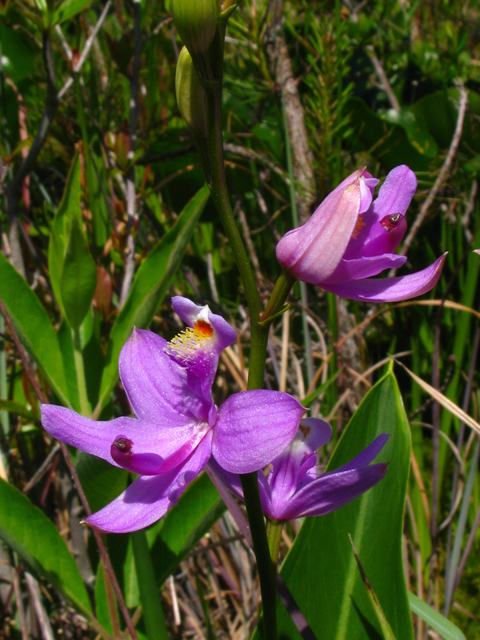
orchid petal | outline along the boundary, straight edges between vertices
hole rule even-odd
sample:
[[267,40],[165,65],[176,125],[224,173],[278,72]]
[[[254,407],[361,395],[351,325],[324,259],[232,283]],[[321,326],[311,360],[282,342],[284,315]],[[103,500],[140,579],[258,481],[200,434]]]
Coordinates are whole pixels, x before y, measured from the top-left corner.
[[199,319],[206,321],[212,326],[214,330],[213,339],[214,347],[218,354],[227,347],[234,343],[237,338],[236,332],[233,328],[222,316],[212,313],[207,305],[203,306],[197,305],[185,297],[178,296],[174,296],[171,300],[174,310],[188,326],[193,327]]
[[327,472],[324,476],[368,466],[374,460],[384,447],[390,438],[390,434],[381,434],[359,454],[348,463],[331,472]]
[[388,215],[399,213],[405,215],[417,188],[417,179],[415,174],[407,165],[400,165],[390,171],[380,189],[371,209],[378,221]]
[[289,274],[298,279],[315,284],[319,284],[334,272],[344,254],[356,225],[359,214],[363,207],[368,207],[370,203],[367,198],[362,171],[356,171],[329,194],[305,224],[289,232],[281,239],[276,248],[277,259]]
[[387,253],[393,253],[397,248],[406,233],[407,226],[406,217],[399,214],[392,214],[373,224],[371,228],[368,236],[362,249],[362,256],[367,257],[376,256]]
[[209,433],[188,460],[169,472],[154,476],[142,476],[137,479],[117,498],[102,509],[86,519],[87,523],[100,531],[118,533],[126,533],[139,530],[157,521],[173,506],[180,495],[187,486],[205,467],[211,454],[211,433]]
[[268,478],[271,489],[272,501],[275,509],[279,509],[279,504],[288,502],[297,489],[298,477],[303,460],[330,440],[332,432],[331,427],[322,420],[314,418],[306,418],[301,421],[296,435],[290,446],[275,459],[272,473]]
[[211,397],[211,389],[216,372],[221,351],[231,344],[236,341],[236,331],[220,316],[212,313],[207,305],[200,306],[187,299],[176,295],[172,300],[173,307],[180,317],[189,325],[187,329],[172,339],[165,349],[166,353],[179,365],[187,371],[189,384],[193,394],[203,398],[207,403]]
[[276,513],[273,517],[280,520],[287,520],[300,517],[324,515],[338,509],[347,504],[382,480],[387,471],[387,464],[381,463],[344,472],[323,475],[308,484],[297,492],[281,513]]
[[321,285],[324,289],[342,297],[349,299],[374,303],[401,301],[419,296],[431,290],[439,280],[446,257],[446,253],[427,268],[409,275],[390,278],[372,279],[366,279],[335,284]]
[[252,390],[234,394],[228,398],[218,411],[217,423],[215,424],[212,451],[214,457],[223,468],[233,473],[248,473],[261,469],[278,456],[292,441],[305,408],[293,397],[285,393],[266,390]]
[[113,443],[120,438],[130,441],[131,454],[155,454],[160,457],[166,468],[171,468],[173,459],[177,465],[186,458],[202,439],[209,427],[204,424],[190,424],[181,428],[164,422],[162,429],[156,424],[123,416],[110,421],[95,421],[66,408],[44,403],[41,407],[42,424],[46,431],[59,440],[76,448],[106,460],[112,465],[129,467],[119,463],[112,456],[111,451]]
[[208,413],[213,403],[209,394],[205,397],[197,389],[193,389],[186,370],[181,367],[165,353],[168,343],[164,339],[150,331],[135,329],[122,349],[119,360],[120,377],[135,415],[139,418],[158,423],[160,430],[165,422],[180,427],[193,421],[208,421]]
[[386,269],[394,268],[398,268],[404,265],[408,257],[394,254],[385,254],[373,257],[365,257],[349,260],[342,260],[335,271],[322,285],[326,289],[325,285],[334,285],[366,278],[377,275]]

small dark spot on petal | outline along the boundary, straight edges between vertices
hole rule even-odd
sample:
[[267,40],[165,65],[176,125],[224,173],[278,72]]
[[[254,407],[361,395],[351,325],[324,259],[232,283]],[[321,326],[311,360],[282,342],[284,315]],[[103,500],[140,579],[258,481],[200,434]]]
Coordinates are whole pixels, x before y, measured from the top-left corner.
[[391,214],[386,216],[381,220],[381,224],[387,231],[391,231],[396,228],[400,219],[402,215],[402,214],[398,213],[396,214]]
[[131,440],[124,437],[120,437],[116,438],[113,444],[120,452],[126,454],[130,454],[132,451],[133,442]]

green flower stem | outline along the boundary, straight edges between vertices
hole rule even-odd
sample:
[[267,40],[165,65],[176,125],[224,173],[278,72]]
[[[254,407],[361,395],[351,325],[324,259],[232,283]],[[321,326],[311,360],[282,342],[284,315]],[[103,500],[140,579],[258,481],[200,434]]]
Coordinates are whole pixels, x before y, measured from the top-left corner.
[[[223,149],[222,114],[222,70],[216,68],[216,85],[207,87],[208,123],[209,135],[206,141],[208,156],[208,165],[206,173],[212,198],[218,212],[236,262],[244,288],[247,301],[251,328],[251,344],[248,389],[258,389],[263,387],[263,383],[268,335],[268,328],[261,326],[260,321],[262,306],[251,264],[236,223],[230,201],[226,180]],[[265,640],[276,640],[276,577],[271,565],[268,543],[258,487],[257,473],[241,475],[241,479],[253,543],[259,574],[262,598],[264,633]],[[223,48],[223,36],[216,44],[217,59],[223,60],[223,56],[218,55]]]
[[275,570],[278,563],[278,559],[279,551],[284,523],[276,520],[271,519],[267,519],[267,536],[269,547],[270,558]]
[[292,287],[296,280],[284,271],[283,271],[277,280],[274,288],[265,310],[261,315],[261,321],[264,323],[273,318],[282,308]]
[[91,407],[88,398],[84,365],[81,343],[80,332],[78,328],[76,329],[72,329],[72,335],[74,351],[74,359],[76,374],[79,397],[81,414],[86,417],[90,417],[91,413]]
[[[223,150],[222,106],[223,54],[224,32],[219,29],[212,45],[207,66],[202,60],[194,58],[194,62],[206,92],[208,119],[208,139],[197,137],[200,156],[211,195],[221,220],[237,265],[244,288],[247,301],[251,331],[251,338],[248,389],[263,389],[269,324],[264,322],[281,310],[294,280],[285,274],[280,277],[266,311],[262,314],[263,309],[251,264],[234,217],[227,186]],[[259,574],[263,608],[264,640],[277,640],[276,622],[276,563],[272,563],[271,556],[259,494],[257,473],[240,475]]]

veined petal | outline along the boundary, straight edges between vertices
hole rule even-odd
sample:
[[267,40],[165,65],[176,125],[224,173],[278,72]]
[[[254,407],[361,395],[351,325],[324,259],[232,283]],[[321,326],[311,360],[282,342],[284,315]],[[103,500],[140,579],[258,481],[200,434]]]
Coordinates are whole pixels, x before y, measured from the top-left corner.
[[150,331],[135,329],[122,349],[119,360],[119,370],[121,379],[134,413],[138,418],[157,423],[160,430],[164,424],[181,427],[193,421],[208,421],[208,413],[213,403],[211,398],[197,395],[192,390],[188,380],[187,371],[170,358],[165,352],[168,343],[161,337]]
[[365,184],[367,179],[370,183],[373,179],[365,171],[356,171],[339,185],[320,205],[309,220],[304,225],[289,232],[277,243],[276,254],[278,260],[289,274],[300,280],[314,284],[319,284],[334,272],[344,254],[356,225],[359,214],[370,206],[373,189]]
[[278,456],[291,443],[305,409],[294,397],[282,392],[263,390],[251,390],[234,394],[219,408],[213,436],[212,451],[214,457],[221,467],[233,473],[248,473],[259,470]]
[[325,421],[314,418],[306,418],[301,420],[299,428],[293,441],[274,461],[273,470],[268,479],[271,489],[272,502],[275,509],[279,509],[281,504],[286,504],[297,490],[299,474],[302,463],[307,457],[330,440],[332,432],[331,428]]
[[142,447],[124,436],[117,436],[111,447],[111,456],[118,465],[134,473],[142,475],[154,475],[169,471],[185,461],[199,445],[211,428],[203,423],[192,427],[187,427],[181,430],[176,429],[169,433],[166,429],[161,432],[161,438],[153,437],[150,442],[145,444],[146,452],[140,452]]
[[[53,405],[43,404],[41,408],[42,424],[47,432],[57,439],[76,448],[106,460],[112,465],[128,467],[112,457],[112,446],[117,439],[122,438],[129,441],[130,454],[154,454],[158,456],[160,466],[164,463],[166,469],[170,467],[173,460],[178,464],[185,459],[204,437],[209,428],[207,424],[187,424],[179,429],[177,424],[170,425],[166,421],[162,426],[141,420],[127,417],[122,417],[109,421],[96,421],[85,417],[69,409]],[[140,472],[132,468],[133,472]]]
[[324,289],[342,297],[354,300],[379,303],[400,301],[419,296],[431,290],[439,280],[446,256],[446,252],[431,265],[425,269],[409,275],[390,278],[372,279],[366,279],[337,284],[329,284],[321,285]]
[[372,257],[365,257],[349,260],[342,259],[335,272],[320,286],[329,285],[333,285],[362,279],[377,275],[386,269],[402,267],[408,257],[394,254],[385,254]]
[[325,474],[308,484],[295,494],[282,512],[277,512],[273,517],[280,520],[288,520],[301,517],[325,515],[347,504],[365,492],[379,482],[385,476],[388,464],[381,463],[373,465],[339,473]]
[[377,220],[382,220],[385,216],[399,213],[405,215],[417,188],[417,179],[415,174],[407,165],[400,165],[390,171],[380,189],[378,196],[373,203],[371,209]]
[[211,433],[207,435],[191,456],[183,464],[168,472],[154,476],[143,476],[137,479],[117,498],[102,509],[86,519],[88,524],[103,532],[126,533],[139,530],[150,525],[160,519],[173,506],[180,495],[188,485],[203,469],[207,464],[211,451]]
[[328,475],[368,466],[377,456],[389,440],[390,436],[389,434],[381,434],[359,454],[348,463],[331,472],[322,475]]

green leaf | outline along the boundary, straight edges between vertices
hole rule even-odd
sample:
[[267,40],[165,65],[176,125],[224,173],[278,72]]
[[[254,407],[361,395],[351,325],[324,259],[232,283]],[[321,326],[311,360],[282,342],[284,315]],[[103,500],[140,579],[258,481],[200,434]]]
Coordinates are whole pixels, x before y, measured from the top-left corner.
[[76,460],[75,467],[90,506],[94,513],[104,507],[126,489],[128,478],[128,471],[111,465],[106,461],[91,455],[84,452],[78,452]]
[[19,415],[35,423],[39,424],[40,421],[38,416],[36,416],[33,412],[29,410],[23,405],[17,402],[5,400],[0,399],[0,410],[5,410],[12,414]]
[[35,506],[15,487],[0,479],[0,538],[18,554],[29,568],[39,576],[45,579],[68,598],[79,610],[91,617],[92,612],[87,592],[74,558],[70,554],[64,541],[53,524],[40,509]]
[[179,266],[196,224],[205,206],[209,196],[208,187],[204,186],[188,203],[172,228],[158,243],[139,268],[129,295],[124,306],[118,315],[111,330],[105,367],[103,372],[99,402],[94,412],[94,417],[98,417],[102,409],[108,401],[118,379],[118,360],[121,349],[135,327],[143,329],[147,328],[162,301]]
[[23,278],[0,252],[0,297],[5,305],[21,341],[27,351],[35,361],[42,371],[59,400],[67,407],[72,407],[69,400],[62,356],[56,334],[51,324],[48,314],[38,298]]
[[54,24],[60,24],[65,21],[73,17],[85,9],[91,4],[92,0],[64,0],[56,9],[54,15]]
[[148,638],[154,638],[158,640],[168,640],[169,636],[163,612],[160,592],[157,586],[150,553],[145,531],[141,530],[132,533],[131,535],[136,571],[140,593],[140,599],[142,604],[145,626]]
[[[147,538],[157,585],[161,587],[166,579],[175,572],[180,563],[187,556],[225,511],[225,506],[206,474],[203,474],[188,486],[176,505],[170,509],[166,516],[146,530]],[[133,608],[140,604],[139,580],[136,573],[132,541],[129,535],[128,542],[122,562],[124,591],[128,608]]]
[[361,98],[354,97],[349,100],[345,111],[350,113],[350,122],[355,132],[355,136],[351,150],[355,152],[367,151],[387,169],[391,170],[398,165],[399,158],[415,171],[428,171],[429,158],[411,144],[404,127],[390,123],[370,109]]
[[49,275],[55,297],[60,308],[65,317],[65,313],[61,293],[61,281],[65,256],[67,249],[70,234],[71,222],[74,216],[79,216],[81,209],[81,191],[80,172],[79,153],[77,151],[72,162],[62,199],[55,215],[51,228],[48,256]]
[[176,569],[182,560],[186,557],[224,512],[226,507],[206,474],[201,474],[187,489],[180,498],[177,505],[170,510],[165,517],[147,531],[147,537],[151,546],[152,560],[157,581],[157,584],[162,584]]
[[[281,574],[318,640],[351,640],[378,639],[380,631],[378,623],[356,566],[348,538],[350,533],[361,558],[364,568],[378,595],[382,607],[396,637],[402,640],[413,640],[413,631],[403,572],[401,540],[410,455],[410,433],[401,398],[394,375],[390,370],[370,391],[360,405],[343,434],[328,466],[328,470],[333,470],[348,462],[382,433],[390,433],[391,437],[376,461],[390,462],[387,475],[380,483],[365,494],[339,510],[321,517],[306,519],[281,569]],[[293,640],[300,637],[284,608],[278,607],[279,636]]]
[[414,594],[408,591],[408,597],[411,610],[428,624],[433,629],[439,633],[444,640],[466,640],[466,638],[462,631],[441,614],[424,602]]
[[386,113],[385,118],[388,122],[399,125],[404,128],[410,143],[418,152],[429,158],[435,158],[438,152],[438,146],[436,140],[430,133],[426,122],[420,113],[415,114],[408,110],[397,111],[392,109]]
[[0,36],[3,70],[11,79],[15,84],[26,78],[33,72],[35,60],[35,55],[30,43],[32,42],[22,30],[18,29],[13,29],[2,23],[0,26]]
[[364,570],[356,551],[351,537],[349,536],[353,551],[361,577],[366,589],[367,594],[380,626],[384,640],[396,640],[395,636],[386,617],[376,594]]
[[109,612],[108,601],[105,583],[105,577],[103,563],[99,561],[96,575],[94,597],[95,595],[95,610],[96,618],[105,630],[111,635],[112,633],[112,624]]
[[96,289],[97,275],[96,266],[88,248],[84,235],[77,217],[73,216],[71,221],[70,232],[66,249],[60,281],[60,294],[64,309],[66,319],[74,329],[78,329],[89,309]]

